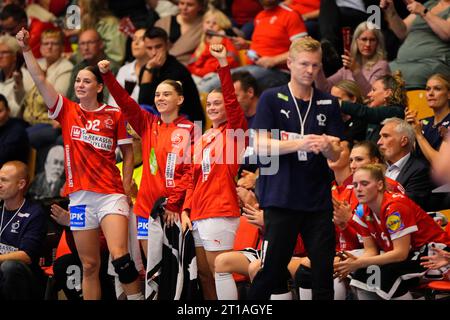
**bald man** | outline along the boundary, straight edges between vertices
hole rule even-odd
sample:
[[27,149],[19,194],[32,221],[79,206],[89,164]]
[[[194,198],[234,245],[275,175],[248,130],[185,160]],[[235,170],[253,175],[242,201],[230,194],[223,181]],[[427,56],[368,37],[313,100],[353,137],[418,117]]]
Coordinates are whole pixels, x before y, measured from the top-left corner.
[[41,251],[41,246],[46,236],[47,228],[47,217],[40,206],[24,197],[28,183],[28,167],[21,161],[11,161],[5,163],[0,170],[0,295],[0,300],[6,299],[21,300],[38,299],[43,297],[44,285],[44,280],[39,264],[39,259]]

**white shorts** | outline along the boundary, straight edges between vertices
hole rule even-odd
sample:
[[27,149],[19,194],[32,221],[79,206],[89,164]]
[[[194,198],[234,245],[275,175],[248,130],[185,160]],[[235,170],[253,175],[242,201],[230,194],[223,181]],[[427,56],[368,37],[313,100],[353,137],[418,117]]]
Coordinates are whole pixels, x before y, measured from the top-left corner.
[[98,228],[102,219],[107,215],[114,214],[122,215],[128,217],[130,208],[129,207],[128,201],[126,196],[122,194],[105,194],[81,190],[69,195],[70,226],[71,230],[89,230]]
[[195,247],[203,247],[207,251],[221,251],[233,249],[236,232],[240,221],[239,217],[220,217],[216,218],[210,218],[193,221],[193,234],[195,245]]

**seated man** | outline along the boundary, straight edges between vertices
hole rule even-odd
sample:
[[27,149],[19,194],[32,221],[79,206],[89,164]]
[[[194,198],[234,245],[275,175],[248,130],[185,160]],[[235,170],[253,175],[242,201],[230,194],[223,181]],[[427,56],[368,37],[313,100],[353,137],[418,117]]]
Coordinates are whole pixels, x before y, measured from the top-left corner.
[[47,216],[39,205],[29,200],[25,199],[24,195],[28,184],[28,170],[26,165],[19,161],[12,161],[4,164],[0,170],[0,207],[2,215],[0,237],[0,299],[26,300],[43,298],[44,285],[41,270],[39,266],[39,259],[42,245],[46,236],[47,226]]
[[414,156],[413,152],[415,141],[415,136],[413,128],[404,120],[397,118],[387,118],[382,123],[383,126],[380,132],[380,138],[377,143],[382,154],[387,164],[386,176],[400,183],[405,189],[406,195],[427,211],[433,211],[433,204],[430,199],[431,192],[435,187],[431,181],[430,170],[426,164]]

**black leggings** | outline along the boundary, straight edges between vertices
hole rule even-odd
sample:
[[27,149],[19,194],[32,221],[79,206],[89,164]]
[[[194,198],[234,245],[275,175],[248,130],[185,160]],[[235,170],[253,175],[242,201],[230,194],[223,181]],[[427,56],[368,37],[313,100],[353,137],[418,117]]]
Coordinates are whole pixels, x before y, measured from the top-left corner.
[[332,212],[311,212],[295,211],[277,208],[266,208],[264,213],[265,228],[262,257],[263,255],[262,270],[256,275],[249,292],[248,299],[267,300],[276,288],[283,287],[286,280],[285,272],[294,250],[299,231],[312,264],[312,291],[314,300],[333,300],[334,295],[333,284],[333,261],[335,254],[335,229],[332,220]]

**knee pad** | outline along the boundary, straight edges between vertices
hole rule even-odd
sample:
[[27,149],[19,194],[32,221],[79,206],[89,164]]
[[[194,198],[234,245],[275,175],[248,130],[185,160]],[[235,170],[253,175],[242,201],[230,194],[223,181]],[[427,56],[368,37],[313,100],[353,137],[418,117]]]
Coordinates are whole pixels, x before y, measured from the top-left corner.
[[302,265],[300,265],[295,274],[295,286],[298,287],[305,289],[311,289],[312,287],[312,282],[311,269]]
[[120,282],[126,284],[132,283],[134,281],[138,278],[139,274],[136,268],[133,260],[131,260],[131,256],[128,252],[127,254],[123,256],[112,261],[115,271],[118,275],[119,279]]

